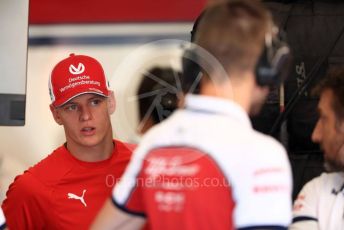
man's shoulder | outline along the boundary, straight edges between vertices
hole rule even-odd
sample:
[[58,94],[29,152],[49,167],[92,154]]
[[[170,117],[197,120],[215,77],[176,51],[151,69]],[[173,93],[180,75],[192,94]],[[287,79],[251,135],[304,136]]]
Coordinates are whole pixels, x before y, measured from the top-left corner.
[[15,202],[19,204],[25,203],[28,201],[35,202],[36,198],[39,197],[43,197],[46,191],[46,188],[42,182],[34,175],[28,170],[26,170],[23,174],[16,176],[14,180],[10,185],[6,193],[6,198],[3,203],[4,207],[6,207],[11,203]]
[[250,141],[250,145],[247,146],[254,149],[255,149],[260,152],[265,153],[274,153],[278,152],[281,153],[286,154],[286,151],[282,144],[272,137],[268,135],[261,133],[257,131],[253,130],[251,133],[249,140]]
[[310,216],[315,218],[319,215],[319,211],[331,209],[336,198],[336,195],[342,192],[343,188],[343,173],[323,173],[319,176],[314,178],[306,183],[301,190],[296,199],[294,203],[293,213],[294,217],[301,216]]
[[25,178],[29,175],[42,183],[46,185],[55,184],[59,180],[70,170],[74,163],[66,156],[66,150],[63,145],[55,149],[53,152],[36,164],[28,169],[22,176]]
[[287,153],[284,147],[277,141],[273,137],[254,131],[249,132],[246,138],[241,138],[241,141],[236,142],[235,150],[236,150],[240,153],[240,157],[236,157],[237,161],[247,166],[246,170],[250,169],[256,171],[271,171],[272,173],[278,175],[273,172],[283,172],[290,173],[290,165]]
[[17,191],[23,191],[23,193],[27,193],[34,192],[34,190],[41,190],[40,188],[42,185],[38,179],[28,170],[25,170],[23,174],[16,176],[14,180],[10,186],[8,191],[16,190]]
[[340,172],[335,172],[329,173],[325,172],[320,175],[314,178],[307,182],[304,186],[304,188],[309,189],[307,190],[313,189],[329,191],[336,188],[339,190],[343,186],[344,188],[344,174]]

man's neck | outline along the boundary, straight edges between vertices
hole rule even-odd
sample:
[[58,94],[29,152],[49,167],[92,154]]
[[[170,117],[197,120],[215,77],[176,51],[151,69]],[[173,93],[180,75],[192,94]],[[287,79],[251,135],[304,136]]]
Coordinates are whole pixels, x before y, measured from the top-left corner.
[[113,141],[112,137],[111,137],[99,144],[94,146],[85,146],[73,143],[73,142],[67,140],[66,147],[72,155],[76,158],[81,161],[88,162],[96,162],[105,160],[109,158],[112,154],[114,148],[115,143]]
[[250,84],[243,84],[235,82],[226,81],[221,85],[208,84],[204,84],[201,89],[201,95],[204,95],[217,97],[233,101],[238,104],[248,113],[250,108],[251,98],[251,94],[252,90]]

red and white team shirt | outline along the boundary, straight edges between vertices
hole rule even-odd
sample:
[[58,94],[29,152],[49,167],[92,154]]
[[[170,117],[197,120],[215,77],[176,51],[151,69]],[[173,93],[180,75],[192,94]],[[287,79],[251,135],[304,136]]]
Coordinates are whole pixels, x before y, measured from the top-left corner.
[[27,229],[33,230],[46,229],[52,230],[73,229],[89,229],[90,225],[107,198],[110,196],[113,186],[118,182],[128,163],[134,146],[115,140],[115,146],[112,154],[110,158],[106,160],[98,162],[84,162],[77,159],[63,146],[59,147],[51,154],[43,160],[20,175],[15,180],[10,186],[2,206],[9,229],[18,229],[22,230]]
[[324,173],[318,177],[314,178],[303,187],[296,200],[294,203],[293,218],[293,223],[290,228],[292,230],[340,230],[344,229],[344,173],[340,172],[336,173]]
[[241,229],[260,226],[265,229],[286,229],[291,220],[291,172],[286,153],[282,146],[272,138],[259,133],[253,130],[246,113],[240,106],[230,101],[211,97],[188,95],[186,99],[186,108],[177,111],[166,121],[152,129],[143,139],[135,153],[121,181],[113,192],[113,201],[116,206],[129,213],[146,217],[152,229]]

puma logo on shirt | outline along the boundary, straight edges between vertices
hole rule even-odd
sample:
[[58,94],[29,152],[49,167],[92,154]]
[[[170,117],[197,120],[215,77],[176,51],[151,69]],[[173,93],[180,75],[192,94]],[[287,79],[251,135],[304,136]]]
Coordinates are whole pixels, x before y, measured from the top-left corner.
[[68,194],[68,199],[73,199],[80,200],[82,204],[86,207],[87,207],[87,205],[84,199],[84,196],[86,191],[84,188],[82,195],[83,196],[78,196],[72,193],[68,193],[67,196]]

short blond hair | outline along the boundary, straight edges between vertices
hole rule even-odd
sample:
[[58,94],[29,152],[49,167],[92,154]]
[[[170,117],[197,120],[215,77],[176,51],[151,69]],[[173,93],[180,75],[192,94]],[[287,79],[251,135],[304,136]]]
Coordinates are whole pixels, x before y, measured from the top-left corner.
[[226,71],[237,71],[254,69],[259,56],[262,51],[265,40],[265,36],[273,24],[271,15],[261,2],[254,0],[231,0],[216,4],[206,10],[198,26],[195,39],[195,43],[203,48],[213,55],[222,65]]

